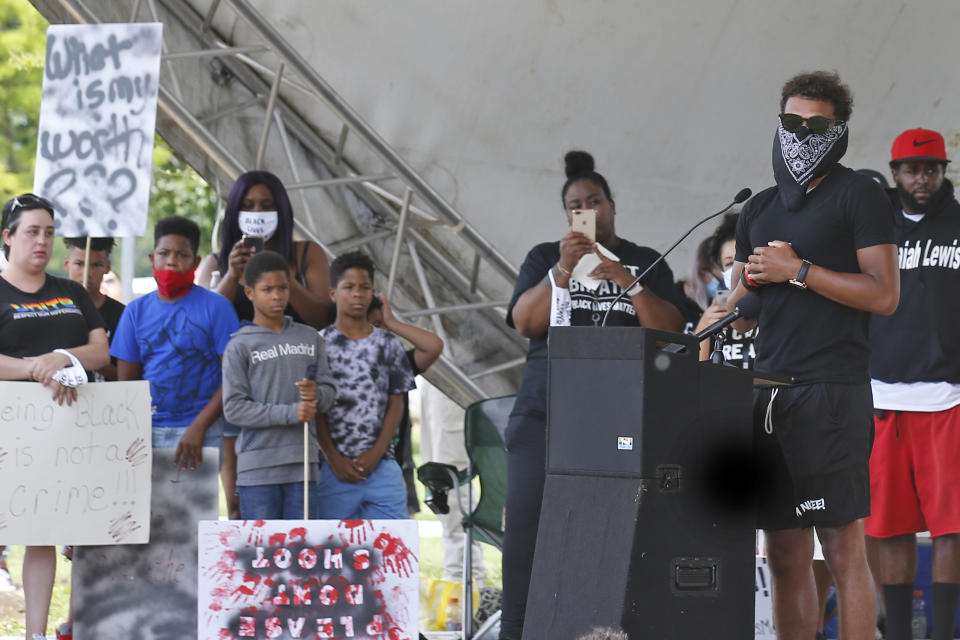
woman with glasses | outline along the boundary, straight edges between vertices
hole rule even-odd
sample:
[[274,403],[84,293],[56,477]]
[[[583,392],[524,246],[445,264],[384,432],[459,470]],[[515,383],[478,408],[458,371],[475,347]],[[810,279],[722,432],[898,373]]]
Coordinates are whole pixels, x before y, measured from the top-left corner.
[[[82,284],[49,275],[45,271],[52,254],[54,235],[54,208],[48,200],[29,194],[24,194],[7,202],[2,209],[2,233],[3,251],[8,263],[0,275],[0,380],[39,382],[51,390],[54,399],[60,404],[71,404],[76,398],[76,378],[85,379],[83,370],[92,371],[109,364],[108,343],[102,320],[92,300]],[[51,546],[28,546],[24,560],[23,582],[26,605],[26,634],[33,640],[44,640],[56,564],[55,548]]]
[[[545,479],[547,378],[547,336],[550,325],[600,326],[606,313],[609,326],[640,326],[679,331],[684,320],[672,301],[676,294],[672,271],[662,260],[635,286],[632,281],[659,257],[658,252],[618,237],[615,231],[615,205],[607,180],[594,170],[594,158],[584,151],[570,151],[565,158],[566,181],[560,192],[568,227],[562,240],[535,245],[524,260],[507,313],[506,322],[531,341],[523,381],[505,435],[508,454],[508,471],[503,562],[503,601],[500,640],[513,640],[521,637]],[[577,218],[584,215],[589,222],[580,227]],[[586,215],[577,211],[590,210]]]

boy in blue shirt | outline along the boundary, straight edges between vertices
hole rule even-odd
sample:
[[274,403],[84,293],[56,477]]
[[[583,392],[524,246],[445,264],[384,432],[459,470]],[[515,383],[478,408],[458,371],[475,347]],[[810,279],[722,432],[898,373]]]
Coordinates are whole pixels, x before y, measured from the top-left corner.
[[230,301],[216,293],[193,285],[194,273],[200,261],[197,253],[201,231],[193,221],[172,215],[157,222],[154,229],[155,246],[150,258],[158,290],[130,302],[122,315],[111,345],[111,355],[117,357],[118,380],[149,380],[153,406],[153,424],[152,437],[154,447],[176,447],[175,464],[185,469],[194,469],[202,459],[202,446],[220,446],[220,434],[207,430],[222,414],[221,373],[220,359],[232,334],[238,327],[237,316]]
[[325,341],[328,359],[337,387],[337,397],[325,417],[318,415],[318,435],[325,462],[321,467],[319,516],[324,519],[402,519],[407,517],[406,496],[401,469],[395,459],[392,442],[403,413],[403,393],[415,387],[414,378],[399,339],[387,331],[375,327],[368,321],[368,312],[373,296],[374,267],[371,259],[359,251],[338,256],[331,265],[331,296],[337,308],[336,322],[319,332]]

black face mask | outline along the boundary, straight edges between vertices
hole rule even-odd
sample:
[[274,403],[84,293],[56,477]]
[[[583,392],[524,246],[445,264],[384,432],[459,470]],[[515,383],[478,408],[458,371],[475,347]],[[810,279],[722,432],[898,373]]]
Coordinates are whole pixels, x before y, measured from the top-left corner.
[[823,134],[814,134],[806,127],[801,125],[796,132],[787,132],[780,123],[775,136],[773,150],[773,168],[781,199],[789,211],[796,211],[802,207],[809,183],[814,179],[827,174],[842,158],[847,149],[849,130],[845,123],[839,122],[832,126]]
[[952,184],[948,179],[944,179],[940,189],[932,195],[930,200],[926,205],[922,205],[913,197],[911,193],[903,189],[899,182],[897,184],[897,190],[900,201],[904,209],[908,209],[912,212],[926,214],[939,212],[942,208],[945,202],[953,198],[953,188]]

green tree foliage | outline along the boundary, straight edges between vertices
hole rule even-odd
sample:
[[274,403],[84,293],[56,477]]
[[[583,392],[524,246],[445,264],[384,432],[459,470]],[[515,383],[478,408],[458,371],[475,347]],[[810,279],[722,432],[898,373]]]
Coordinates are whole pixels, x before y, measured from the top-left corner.
[[[16,194],[32,191],[43,77],[47,21],[27,0],[0,0],[0,199],[0,203]],[[155,140],[150,205],[146,237],[137,239],[135,276],[149,276],[151,272],[147,255],[153,247],[152,228],[156,221],[169,215],[180,215],[192,219],[202,230],[201,254],[210,253],[210,240],[216,216],[218,200],[216,194],[192,168],[177,157],[171,148],[158,136]],[[58,247],[50,263],[51,271],[61,272],[63,249]],[[118,268],[120,260],[115,257],[114,263]]]
[[0,0],[0,192],[8,195],[32,190],[37,132],[37,123],[41,98],[46,21],[29,3],[22,0]]

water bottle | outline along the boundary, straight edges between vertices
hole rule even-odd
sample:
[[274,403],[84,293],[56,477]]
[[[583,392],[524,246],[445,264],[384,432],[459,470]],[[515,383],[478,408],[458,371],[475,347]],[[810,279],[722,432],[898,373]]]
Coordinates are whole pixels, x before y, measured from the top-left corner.
[[923,591],[918,590],[913,591],[912,610],[912,617],[911,622],[912,638],[917,639],[927,638],[927,623],[925,611],[925,602],[923,596]]
[[450,631],[458,631],[462,629],[462,611],[460,606],[459,599],[455,597],[450,597],[446,609],[446,617],[445,630]]

